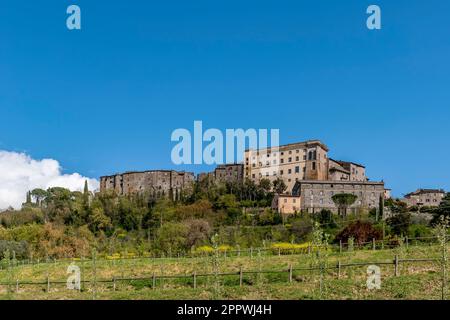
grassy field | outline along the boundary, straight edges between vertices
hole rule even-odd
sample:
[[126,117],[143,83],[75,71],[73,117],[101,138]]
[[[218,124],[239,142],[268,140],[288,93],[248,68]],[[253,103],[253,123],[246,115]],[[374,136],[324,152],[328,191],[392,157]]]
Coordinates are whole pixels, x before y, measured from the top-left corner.
[[[0,299],[7,299],[251,299],[440,299],[442,285],[440,268],[438,262],[426,261],[403,262],[402,259],[426,259],[439,257],[439,247],[423,245],[384,250],[359,250],[352,252],[328,252],[326,260],[327,269],[323,273],[322,282],[319,270],[298,270],[310,267],[313,260],[309,254],[272,255],[268,253],[237,257],[213,257],[158,259],[150,258],[107,260],[88,261],[73,261],[81,270],[83,283],[81,291],[66,289],[67,271],[70,261],[34,264],[17,265],[0,271]],[[368,290],[366,285],[367,275],[367,263],[379,264],[381,271],[381,290]],[[393,261],[396,254],[400,260],[397,277],[395,276]],[[360,263],[366,265],[356,266],[342,266],[338,277],[338,260],[342,265]],[[142,278],[135,280],[116,280],[114,289],[113,278]],[[239,269],[244,270],[240,287]],[[216,277],[215,272],[231,274]],[[47,276],[50,280],[50,289],[47,293]],[[194,288],[194,272],[196,276],[196,288]],[[289,265],[293,270],[290,278]],[[152,276],[157,275],[154,283]],[[171,278],[176,275],[185,277]]]

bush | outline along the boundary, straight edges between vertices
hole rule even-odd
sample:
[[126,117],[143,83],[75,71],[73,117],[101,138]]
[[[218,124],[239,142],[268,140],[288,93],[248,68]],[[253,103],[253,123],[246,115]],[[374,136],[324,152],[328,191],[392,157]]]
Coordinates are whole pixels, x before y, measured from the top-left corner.
[[410,226],[409,227],[408,231],[408,235],[410,238],[414,238],[427,237],[432,236],[432,232],[431,229],[426,226],[422,224],[414,224]]
[[28,258],[29,254],[29,250],[27,242],[23,241],[18,242],[14,241],[10,241],[0,240],[0,259],[3,259],[5,251],[9,251],[10,252],[10,256],[11,258],[14,252],[16,259],[24,259]]
[[270,248],[274,254],[279,254],[277,253],[284,254],[288,254],[294,252],[298,253],[299,252],[307,252],[310,243],[296,244],[282,242],[284,243],[273,243],[270,247]]

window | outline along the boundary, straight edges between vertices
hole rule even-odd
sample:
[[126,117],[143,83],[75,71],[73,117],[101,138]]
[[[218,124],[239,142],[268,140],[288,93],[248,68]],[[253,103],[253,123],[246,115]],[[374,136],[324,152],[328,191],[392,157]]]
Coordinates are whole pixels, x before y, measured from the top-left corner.
[[280,170],[280,175],[283,175],[283,170]]
[[288,169],[288,174],[291,174],[292,172],[292,170],[290,169]]
[[292,154],[292,151],[289,151],[289,154]]
[[295,159],[297,159],[294,161],[299,161],[299,157],[297,155]]
[[288,159],[288,162],[292,162],[292,158],[290,156]]
[[297,148],[296,153],[299,153],[299,150]]
[[312,170],[316,170],[316,164],[314,161],[312,164]]
[[252,178],[255,178],[255,174],[252,174]]
[[280,159],[280,163],[283,164],[284,163],[284,159]]
[[300,169],[299,171],[300,167],[298,166],[296,166],[295,169],[295,173],[299,173]]
[[304,155],[303,158],[303,160],[306,160],[306,155]]

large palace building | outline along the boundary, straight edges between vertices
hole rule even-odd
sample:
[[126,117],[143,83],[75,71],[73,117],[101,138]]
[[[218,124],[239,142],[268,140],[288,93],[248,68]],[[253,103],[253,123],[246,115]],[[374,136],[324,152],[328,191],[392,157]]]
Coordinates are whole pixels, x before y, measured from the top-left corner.
[[311,140],[303,142],[284,145],[274,148],[269,148],[254,150],[246,150],[244,157],[244,177],[253,180],[256,184],[262,179],[268,179],[272,181],[281,177],[287,186],[286,192],[282,194],[277,194],[272,205],[274,209],[284,214],[290,214],[303,211],[314,212],[326,209],[336,212],[337,208],[332,199],[333,195],[341,193],[350,193],[356,195],[357,199],[351,206],[352,211],[379,208],[385,196],[384,182],[371,182],[366,176],[365,166],[357,163],[332,159],[328,155],[329,148],[319,140]]
[[351,162],[335,160],[328,157],[328,147],[319,140],[310,140],[308,141],[284,145],[276,148],[270,148],[255,150],[246,150],[244,157],[244,177],[253,180],[255,183],[264,178],[269,179],[272,181],[278,177],[282,178],[285,182],[287,186],[287,190],[291,190],[297,181],[306,180],[329,181],[327,180],[360,182],[368,180],[365,174],[365,166]]

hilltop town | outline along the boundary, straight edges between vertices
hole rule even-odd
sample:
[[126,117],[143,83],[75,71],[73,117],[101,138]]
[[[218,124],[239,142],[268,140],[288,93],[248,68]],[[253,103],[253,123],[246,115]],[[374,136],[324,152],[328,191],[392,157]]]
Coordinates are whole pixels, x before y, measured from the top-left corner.
[[[275,193],[272,203],[272,208],[283,214],[293,214],[301,212],[318,212],[324,209],[334,212],[338,212],[338,207],[332,197],[337,194],[352,194],[356,196],[356,200],[351,204],[349,209],[353,212],[373,209],[383,211],[384,201],[391,197],[391,190],[385,186],[384,181],[372,181],[367,177],[365,166],[356,162],[333,159],[329,155],[329,148],[319,140],[310,140],[306,141],[284,145],[275,148],[251,149],[246,150],[243,156],[243,163],[238,163],[218,165],[213,172],[200,173],[196,176],[191,172],[168,170],[151,170],[138,172],[134,171],[100,177],[100,191],[114,190],[118,195],[129,195],[135,193],[147,193],[156,198],[166,197],[177,200],[182,194],[190,194],[193,182],[207,180],[212,183],[221,183],[242,184],[247,180],[258,184],[265,180],[270,182]],[[410,206],[438,206],[445,195],[445,190],[420,189],[405,196],[404,201]],[[279,180],[286,186],[281,190],[274,190],[273,183]]]

